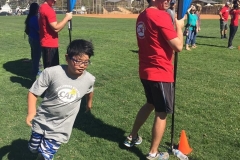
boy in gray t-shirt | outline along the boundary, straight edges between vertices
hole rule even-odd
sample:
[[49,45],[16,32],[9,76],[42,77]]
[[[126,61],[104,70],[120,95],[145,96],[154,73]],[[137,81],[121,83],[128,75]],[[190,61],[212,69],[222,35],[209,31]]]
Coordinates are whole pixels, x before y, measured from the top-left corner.
[[[57,151],[62,143],[67,143],[70,137],[75,119],[79,110],[82,97],[86,94],[87,101],[86,110],[88,111],[92,108],[93,88],[95,80],[95,77],[85,70],[90,62],[90,57],[94,55],[92,43],[84,40],[74,40],[68,45],[66,57],[67,65],[60,65],[44,69],[38,78],[29,90],[28,97],[28,114],[26,120],[27,124],[32,127],[32,132],[28,147],[34,153],[38,153],[38,159],[45,160],[52,160],[54,155]],[[43,94],[45,91],[44,97],[40,105],[36,110],[37,97]]]

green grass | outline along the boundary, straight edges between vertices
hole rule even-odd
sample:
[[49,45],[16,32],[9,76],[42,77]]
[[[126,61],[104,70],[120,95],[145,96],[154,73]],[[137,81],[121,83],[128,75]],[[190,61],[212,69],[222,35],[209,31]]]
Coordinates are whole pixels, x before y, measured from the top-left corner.
[[[138,49],[135,36],[135,19],[106,19],[74,17],[73,24],[72,39],[82,38],[92,41],[95,47],[95,56],[91,58],[92,64],[88,69],[96,78],[93,108],[92,112],[85,114],[83,107],[77,118],[69,143],[62,145],[55,157],[58,160],[110,160],[114,159],[123,160],[134,160],[143,159],[148,151],[150,146],[153,113],[142,127],[139,133],[143,138],[143,144],[129,149],[121,144],[129,133],[137,111],[145,101],[144,93],[138,75],[138,57],[136,53]],[[239,159],[240,151],[240,145],[239,136],[240,132],[239,123],[240,117],[239,101],[240,71],[239,67],[240,59],[240,51],[236,49],[232,50],[227,49],[227,40],[221,40],[219,34],[219,20],[202,20],[202,25],[197,40],[198,48],[190,52],[185,50],[179,53],[176,96],[175,131],[174,140],[177,144],[181,130],[185,130],[191,147],[193,151],[189,156],[191,160],[234,160]],[[0,20],[0,63],[1,67],[0,72],[0,115],[1,119],[0,126],[0,159],[34,160],[36,156],[29,153],[27,149],[27,141],[30,135],[30,128],[24,123],[27,112],[27,92],[32,83],[30,77],[31,64],[22,62],[22,58],[30,58],[30,51],[28,42],[23,35],[25,17],[10,16],[6,17],[2,16]],[[69,40],[67,27],[59,33],[61,64],[65,63],[64,56]],[[166,131],[159,149],[166,152],[169,147],[165,144],[170,142],[171,116],[169,116]],[[240,40],[238,32],[232,44],[237,47]],[[171,155],[170,159],[178,159]],[[59,15],[58,19],[63,18]]]

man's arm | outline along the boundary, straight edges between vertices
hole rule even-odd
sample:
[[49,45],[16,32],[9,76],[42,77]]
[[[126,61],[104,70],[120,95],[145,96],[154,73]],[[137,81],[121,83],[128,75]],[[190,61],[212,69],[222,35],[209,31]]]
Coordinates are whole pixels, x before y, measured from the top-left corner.
[[177,18],[175,18],[175,22],[176,26],[177,37],[168,41],[168,43],[174,51],[178,52],[182,51],[183,47],[183,34],[182,29],[184,25],[184,18],[180,19],[182,20],[177,20]]
[[221,7],[219,14],[220,18],[220,19],[224,19],[222,13],[223,15],[222,11],[223,12]]
[[223,19],[221,10],[219,13],[220,19]]
[[72,19],[72,12],[68,13],[66,13],[66,15],[62,21],[58,23],[59,22],[54,22],[50,23],[51,28],[56,32],[60,32],[64,27],[67,22]]
[[26,118],[26,121],[27,125],[32,126],[31,122],[34,117],[36,114],[36,108],[37,96],[30,92],[28,94],[28,114]]
[[89,112],[87,111],[91,110],[92,106],[93,94],[93,92],[91,92],[85,95],[86,97],[86,111],[84,112]]

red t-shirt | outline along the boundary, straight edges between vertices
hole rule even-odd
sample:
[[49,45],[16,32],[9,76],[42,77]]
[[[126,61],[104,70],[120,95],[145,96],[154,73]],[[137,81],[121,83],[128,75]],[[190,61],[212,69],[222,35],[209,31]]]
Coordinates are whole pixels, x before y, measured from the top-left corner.
[[48,3],[44,3],[40,6],[39,11],[39,22],[40,36],[41,46],[46,47],[58,47],[58,33],[53,30],[50,26],[50,23],[55,22],[57,22],[56,15],[56,14],[52,7],[47,4]]
[[240,10],[236,10],[234,9],[230,11],[231,19],[231,25],[236,26],[238,26],[239,20],[239,18]]
[[229,11],[229,7],[225,6],[221,9],[220,13],[221,11],[222,15],[223,19],[224,17],[224,21],[228,21]]
[[152,8],[146,8],[138,17],[136,24],[136,31],[137,39],[139,50],[139,74],[141,79],[156,81],[167,82],[174,82],[173,73],[173,66],[172,62],[173,50],[169,45],[167,41],[173,39],[177,37],[177,33],[174,29],[170,15],[165,11]]

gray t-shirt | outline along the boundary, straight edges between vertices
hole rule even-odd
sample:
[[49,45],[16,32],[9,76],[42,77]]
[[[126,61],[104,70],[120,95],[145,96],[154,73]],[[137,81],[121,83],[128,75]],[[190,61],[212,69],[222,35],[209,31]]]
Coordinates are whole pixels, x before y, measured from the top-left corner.
[[62,143],[67,143],[70,137],[72,130],[73,125],[76,117],[80,108],[81,98],[86,94],[93,92],[93,88],[95,80],[95,77],[86,71],[79,77],[76,79],[69,77],[66,72],[68,66],[64,65],[56,66],[44,69],[38,78],[29,90],[31,92],[36,95],[41,96],[45,90],[45,95],[40,105],[37,109],[37,113],[32,122],[32,130],[40,134],[43,134],[45,138],[52,139]]
[[174,23],[175,15],[175,10],[173,10],[169,8],[170,9],[165,10],[170,14],[173,24]]

